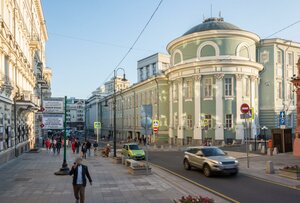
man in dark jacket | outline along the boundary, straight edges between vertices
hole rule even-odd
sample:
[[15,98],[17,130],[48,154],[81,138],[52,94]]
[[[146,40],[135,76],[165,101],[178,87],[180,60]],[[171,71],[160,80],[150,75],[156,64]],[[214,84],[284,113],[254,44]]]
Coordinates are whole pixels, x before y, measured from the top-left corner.
[[92,184],[92,180],[89,173],[88,168],[87,166],[82,164],[82,158],[78,157],[80,158],[77,158],[69,174],[69,175],[73,175],[73,180],[72,184],[73,184],[74,195],[78,203],[80,197],[80,203],[84,203],[85,195],[86,177],[87,177],[90,183],[91,186]]

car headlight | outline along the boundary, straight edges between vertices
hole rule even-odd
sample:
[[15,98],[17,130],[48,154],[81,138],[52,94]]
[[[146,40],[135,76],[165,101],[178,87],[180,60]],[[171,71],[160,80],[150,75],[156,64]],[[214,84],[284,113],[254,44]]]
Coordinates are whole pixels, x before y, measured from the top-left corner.
[[235,164],[238,164],[239,163],[238,160],[235,160]]
[[222,162],[218,161],[211,160],[213,161],[211,162],[218,165],[222,165]]

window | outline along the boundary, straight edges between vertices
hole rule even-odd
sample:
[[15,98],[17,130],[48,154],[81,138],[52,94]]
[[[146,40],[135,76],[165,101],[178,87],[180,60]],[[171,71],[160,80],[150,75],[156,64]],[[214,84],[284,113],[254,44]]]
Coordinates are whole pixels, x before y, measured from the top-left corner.
[[232,127],[232,114],[226,114],[225,117],[226,115],[225,120],[225,122],[226,126],[225,124],[226,129],[231,129]]
[[192,98],[192,88],[193,90],[192,86],[192,82],[193,81],[189,80],[187,82],[186,80],[185,89],[185,97],[189,99]]
[[277,90],[278,93],[277,98],[282,99],[282,82],[280,81],[278,83],[277,81],[278,88],[278,92]]
[[201,50],[201,55],[199,56],[203,57],[212,56],[216,56],[216,51],[214,47],[210,45],[205,45]]
[[150,74],[149,67],[149,66],[146,66],[146,79],[149,78],[149,72]]
[[175,83],[173,85],[173,99],[176,100],[178,99],[178,85],[179,84]]
[[232,82],[232,78],[225,78],[225,96],[229,97],[227,96],[233,96]]
[[178,116],[176,111],[174,114],[174,124],[176,128],[178,125]]
[[187,118],[187,126],[188,128],[192,128],[193,126],[192,115],[188,115]]
[[205,97],[212,97],[212,78],[205,78],[204,91]]
[[282,60],[281,51],[277,51],[277,63],[281,64],[282,62]]
[[153,63],[152,65],[152,69],[153,75],[156,75],[157,71],[156,70],[156,63]]
[[143,80],[143,68],[141,68],[139,72],[140,74],[140,80]]
[[205,118],[208,124],[208,128],[211,128],[212,126],[212,122],[211,115],[205,115]]
[[250,95],[250,79],[249,78],[245,78],[245,84],[246,82],[245,87],[245,93],[246,97],[249,97]]
[[288,65],[293,66],[293,58],[292,53],[288,53],[288,59],[287,57],[288,63]]

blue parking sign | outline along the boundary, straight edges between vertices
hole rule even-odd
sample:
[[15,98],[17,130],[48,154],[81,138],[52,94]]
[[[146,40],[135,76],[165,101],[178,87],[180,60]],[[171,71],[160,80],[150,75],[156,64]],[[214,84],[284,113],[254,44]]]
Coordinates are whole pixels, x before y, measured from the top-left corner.
[[279,117],[279,124],[281,125],[285,125],[285,112],[283,111],[281,111]]

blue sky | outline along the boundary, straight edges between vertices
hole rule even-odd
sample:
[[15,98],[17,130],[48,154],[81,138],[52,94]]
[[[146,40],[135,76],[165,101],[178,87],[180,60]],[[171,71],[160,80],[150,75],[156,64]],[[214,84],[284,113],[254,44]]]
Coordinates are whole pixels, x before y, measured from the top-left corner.
[[[88,98],[95,89],[112,77],[111,73],[129,49],[161,0],[52,0],[42,0],[43,9],[49,37],[46,47],[47,66],[53,70],[52,89],[53,96],[64,96],[82,98]],[[166,47],[169,42],[178,37],[192,27],[203,22],[203,17],[210,17],[212,4],[212,16],[218,16],[220,11],[225,21],[233,24],[245,30],[258,34],[261,38],[265,38],[295,22],[300,20],[299,8],[300,4],[299,0],[284,1],[280,0],[254,0],[250,1],[232,0],[164,0],[156,14],[134,48],[120,66],[126,70],[126,76],[132,83],[136,82],[137,75],[136,70],[138,60],[158,52],[167,53]],[[300,22],[289,28],[272,36],[300,42]]]

